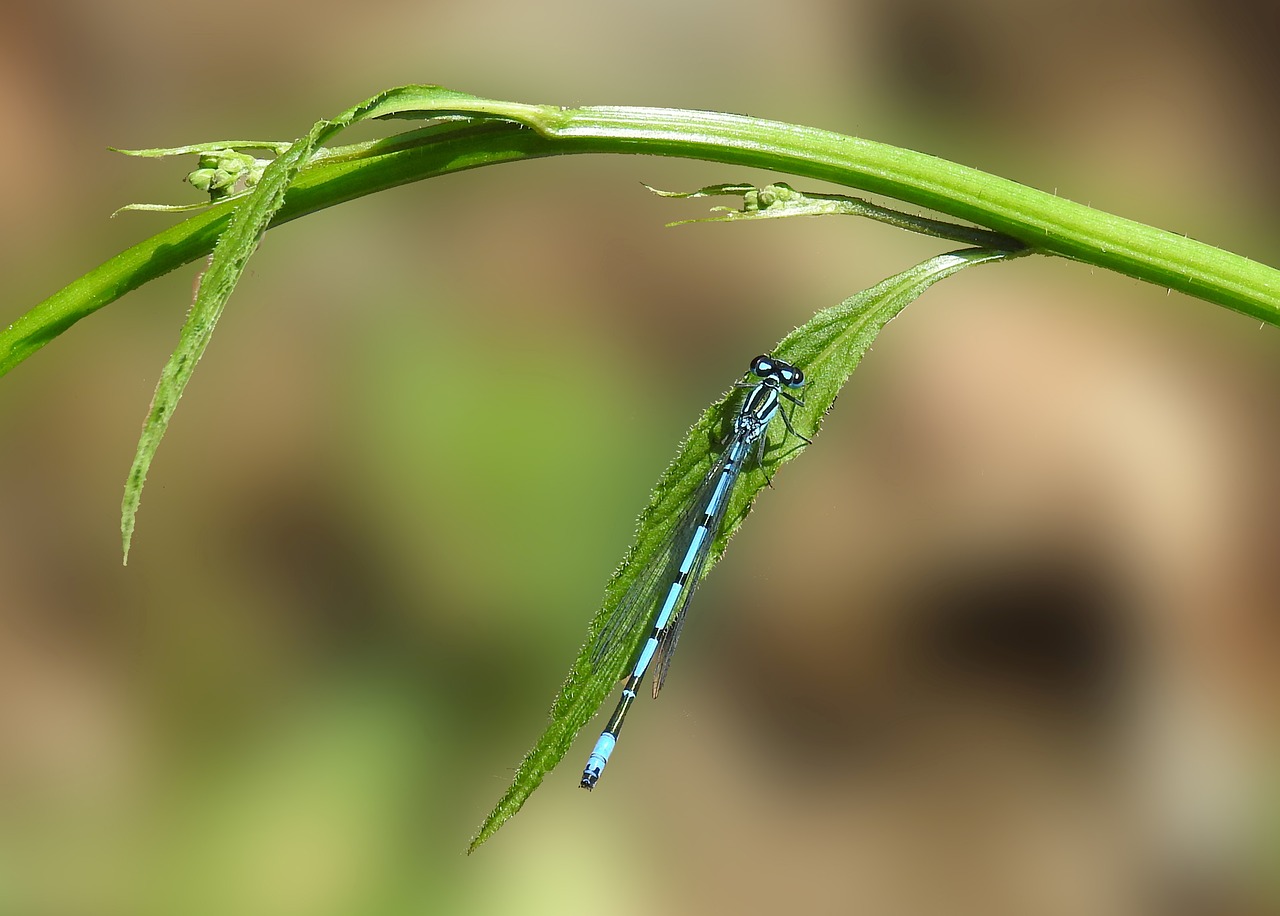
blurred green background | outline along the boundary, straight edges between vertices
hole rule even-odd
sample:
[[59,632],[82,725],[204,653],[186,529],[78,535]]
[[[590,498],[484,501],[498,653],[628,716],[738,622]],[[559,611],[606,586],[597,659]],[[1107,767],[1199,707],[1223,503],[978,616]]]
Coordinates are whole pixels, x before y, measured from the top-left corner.
[[[810,314],[941,249],[936,242],[849,219],[662,228],[703,205],[655,200],[639,184],[678,189],[771,176],[701,163],[582,156],[454,175],[345,205],[271,232],[236,293],[152,469],[128,569],[119,566],[118,504],[140,423],[188,304],[194,269],[178,270],[81,323],[0,383],[0,912],[14,916],[815,912],[1039,914],[1257,913],[1278,866],[1261,822],[1278,742],[1280,338],[1242,316],[1072,263],[1035,258],[965,274],[934,289],[886,331],[830,415],[817,446],[783,472],[702,592],[662,703],[642,705],[599,792],[575,788],[594,730],[514,820],[472,858],[461,852],[535,737],[651,486],[694,417],[760,353]],[[870,0],[851,2],[628,4],[469,2],[106,4],[82,1],[6,6],[0,42],[3,321],[174,217],[110,213],[125,202],[195,200],[179,179],[191,165],[130,160],[106,151],[227,138],[285,138],[385,87],[417,81],[532,103],[697,106],[799,122],[923,150],[1277,264],[1276,5],[1267,3]]]

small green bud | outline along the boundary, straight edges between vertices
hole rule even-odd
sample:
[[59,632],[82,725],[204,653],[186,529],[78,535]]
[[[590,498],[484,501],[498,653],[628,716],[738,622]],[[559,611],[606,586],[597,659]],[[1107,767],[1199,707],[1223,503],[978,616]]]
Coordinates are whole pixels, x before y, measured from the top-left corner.
[[209,194],[212,200],[219,200],[257,184],[268,162],[230,149],[219,149],[202,153],[199,158],[199,167],[188,175],[186,180],[194,187]]

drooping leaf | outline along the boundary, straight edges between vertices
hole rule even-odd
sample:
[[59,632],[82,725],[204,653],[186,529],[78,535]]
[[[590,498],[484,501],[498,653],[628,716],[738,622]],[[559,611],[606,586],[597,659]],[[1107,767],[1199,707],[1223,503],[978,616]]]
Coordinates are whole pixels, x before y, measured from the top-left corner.
[[[674,459],[661,477],[639,519],[634,543],[608,582],[601,607],[591,622],[584,646],[554,702],[547,727],[520,764],[510,787],[483,823],[468,847],[473,852],[518,810],[546,776],[568,752],[576,736],[613,691],[643,639],[649,634],[644,626],[592,664],[594,638],[608,626],[621,598],[663,546],[718,454],[732,402],[742,395],[732,387],[704,411],[685,437]],[[970,249],[936,256],[820,312],[779,342],[770,353],[805,370],[804,407],[797,406],[792,422],[800,433],[812,438],[839,391],[885,324],[932,284],[971,265],[1016,258],[1020,253],[995,249]],[[751,509],[755,497],[780,465],[795,458],[808,446],[792,437],[788,447],[778,448],[786,432],[773,431],[763,468],[749,465],[738,480],[704,571],[704,576],[723,553],[727,543]],[[744,354],[744,365],[754,354]]]
[[[184,389],[209,342],[226,303],[295,178],[325,141],[353,123],[367,118],[396,116],[407,107],[430,105],[438,101],[459,102],[473,97],[433,87],[417,86],[388,90],[330,120],[321,120],[259,172],[254,168],[254,184],[239,196],[240,201],[215,246],[201,276],[177,346],[162,370],[126,482],[121,512],[123,558],[126,565],[145,477]],[[219,153],[234,147],[282,149],[282,144],[238,141],[233,143],[212,143],[165,149],[129,151],[131,155],[162,156],[185,152],[227,158]]]
[[329,124],[321,121],[267,166],[256,186],[244,196],[214,248],[206,269],[200,277],[193,302],[180,334],[179,343],[163,369],[150,406],[126,483],[122,506],[121,528],[124,563],[127,563],[136,516],[147,472],[187,383],[206,348],[227,301],[272,218],[281,205],[290,183],[308,159]]

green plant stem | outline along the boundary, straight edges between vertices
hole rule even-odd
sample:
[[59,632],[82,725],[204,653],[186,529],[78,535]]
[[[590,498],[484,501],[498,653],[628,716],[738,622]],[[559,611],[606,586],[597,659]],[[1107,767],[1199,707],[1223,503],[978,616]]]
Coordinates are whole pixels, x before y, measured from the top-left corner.
[[[600,153],[676,156],[765,169],[822,180],[891,197],[1003,232],[1043,252],[1058,254],[1189,294],[1280,326],[1280,271],[1223,250],[934,157],[821,130],[715,112],[620,107],[558,108],[459,97],[425,107],[387,106],[386,116],[461,114],[485,119],[473,122],[446,122],[385,140],[326,151],[302,171],[272,226],[345,201],[416,180],[487,165],[554,155]],[[0,376],[75,322],[145,282],[209,253],[237,201],[219,204],[128,249],[45,300],[0,333]]]

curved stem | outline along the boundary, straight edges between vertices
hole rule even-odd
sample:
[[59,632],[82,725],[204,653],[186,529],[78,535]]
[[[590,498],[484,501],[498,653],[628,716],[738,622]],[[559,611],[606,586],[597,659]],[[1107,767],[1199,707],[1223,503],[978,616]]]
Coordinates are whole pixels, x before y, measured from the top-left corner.
[[[676,156],[765,169],[822,180],[892,197],[1005,233],[1042,252],[1061,255],[1193,295],[1280,326],[1280,271],[1203,243],[1113,215],[935,157],[822,130],[716,112],[624,107],[557,108],[478,99],[455,94],[407,105],[408,92],[378,111],[379,115],[429,117],[461,114],[481,120],[437,124],[384,140],[324,151],[298,176],[272,226],[351,199],[429,177],[483,166],[555,155],[598,153]],[[139,285],[210,253],[236,202],[231,199],[131,247],[68,285],[0,332],[0,376],[71,325]]]

